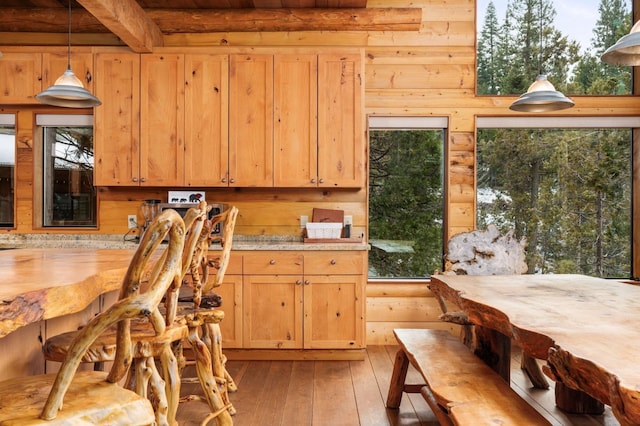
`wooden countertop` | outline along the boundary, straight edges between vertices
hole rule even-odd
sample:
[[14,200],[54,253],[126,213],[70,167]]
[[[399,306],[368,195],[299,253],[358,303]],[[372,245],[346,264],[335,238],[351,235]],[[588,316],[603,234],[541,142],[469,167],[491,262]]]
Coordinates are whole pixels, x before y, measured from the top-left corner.
[[31,249],[0,250],[0,319],[0,338],[21,327],[32,323],[81,311],[100,295],[110,291],[119,289],[124,274],[136,249],[32,248]]

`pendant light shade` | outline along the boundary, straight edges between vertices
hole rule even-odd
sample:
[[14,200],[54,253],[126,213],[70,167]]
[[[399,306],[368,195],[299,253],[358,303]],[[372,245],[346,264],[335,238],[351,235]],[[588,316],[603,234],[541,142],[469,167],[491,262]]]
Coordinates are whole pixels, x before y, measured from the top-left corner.
[[78,79],[69,67],[56,81],[53,85],[34,96],[38,101],[44,104],[56,106],[76,108],[84,108],[97,106],[101,105],[101,101],[87,90],[83,86],[82,82]]
[[525,112],[545,112],[561,110],[570,108],[574,106],[574,102],[563,94],[555,90],[553,84],[548,81],[546,75],[540,74],[536,79],[529,87],[526,93],[522,94],[518,99],[511,104],[509,108],[514,111]]
[[67,70],[56,80],[54,84],[45,90],[35,95],[35,99],[44,104],[56,106],[75,108],[87,108],[101,105],[101,101],[87,90],[79,79],[75,75],[71,69],[70,58],[71,36],[71,3],[69,0],[68,13],[68,63]]
[[640,65],[640,20],[633,27],[628,35],[622,37],[612,46],[607,49],[601,57],[601,60],[606,63],[613,65],[624,66],[635,66]]

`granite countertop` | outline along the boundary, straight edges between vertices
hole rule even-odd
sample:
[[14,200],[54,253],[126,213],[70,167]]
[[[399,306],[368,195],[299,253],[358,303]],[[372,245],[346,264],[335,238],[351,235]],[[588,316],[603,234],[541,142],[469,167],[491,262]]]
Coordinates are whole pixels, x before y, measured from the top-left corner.
[[[131,249],[137,248],[138,244],[134,238],[121,235],[97,234],[20,234],[9,233],[0,235],[0,249],[27,248],[95,248],[116,249],[120,248]],[[362,242],[342,242],[338,240],[334,242],[312,243],[304,243],[301,237],[291,236],[251,236],[235,235],[233,242],[233,250],[290,250],[294,251],[309,250],[369,250],[369,244]],[[220,244],[212,244],[211,250],[220,249]]]

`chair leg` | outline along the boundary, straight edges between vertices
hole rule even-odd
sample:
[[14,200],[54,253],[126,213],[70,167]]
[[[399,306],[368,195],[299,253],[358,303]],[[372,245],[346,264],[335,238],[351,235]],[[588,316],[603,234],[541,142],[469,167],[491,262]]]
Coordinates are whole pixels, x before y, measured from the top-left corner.
[[200,338],[199,331],[202,325],[202,321],[192,321],[189,327],[189,339],[195,358],[197,375],[210,408],[212,415],[207,416],[207,422],[215,414],[216,420],[218,426],[229,426],[233,425],[230,409],[232,407],[230,403],[225,403],[217,380],[213,373],[211,353],[209,348]]

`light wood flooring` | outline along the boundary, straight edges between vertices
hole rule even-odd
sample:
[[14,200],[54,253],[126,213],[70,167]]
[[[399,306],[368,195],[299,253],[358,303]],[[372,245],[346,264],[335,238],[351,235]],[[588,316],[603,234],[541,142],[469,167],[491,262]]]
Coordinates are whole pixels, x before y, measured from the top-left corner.
[[[433,414],[419,394],[404,394],[400,408],[396,410],[386,409],[385,403],[397,346],[368,346],[365,361],[229,361],[226,367],[238,385],[238,391],[229,395],[237,411],[233,419],[236,426],[340,426],[415,425],[426,426],[439,425]],[[587,416],[567,415],[555,408],[553,388],[546,390],[533,389],[520,369],[519,351],[514,348],[511,377],[512,387],[542,413],[553,425],[606,426],[619,425],[608,406],[603,416]],[[178,420],[181,426],[197,426],[208,412],[205,404],[196,400],[179,404]],[[198,385],[185,384],[183,388],[183,395],[199,393]],[[414,383],[418,383],[417,372],[409,370],[408,377]],[[215,420],[208,423],[215,426]]]

